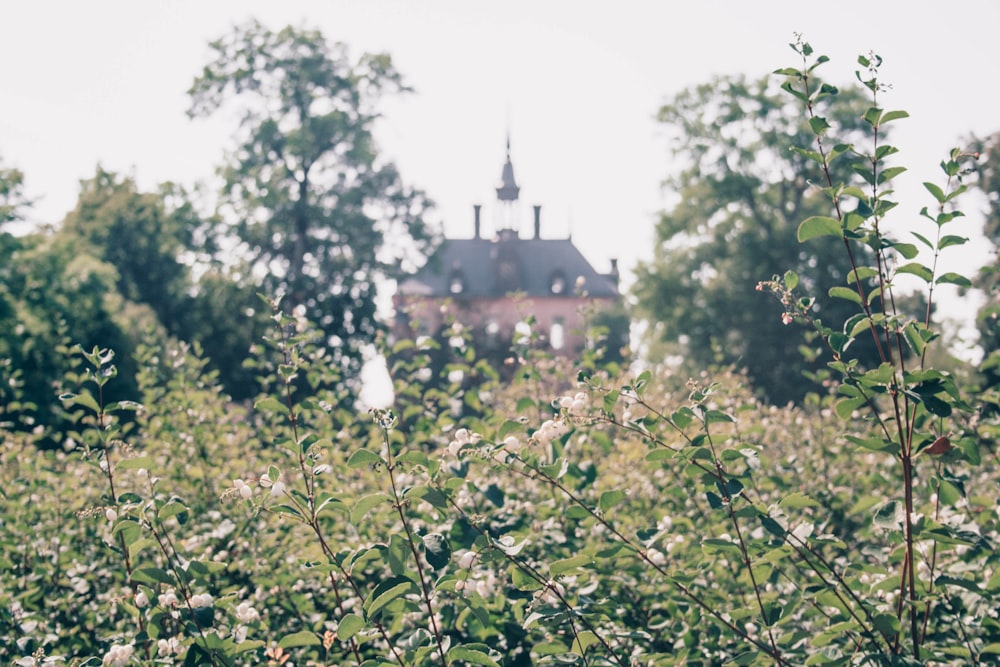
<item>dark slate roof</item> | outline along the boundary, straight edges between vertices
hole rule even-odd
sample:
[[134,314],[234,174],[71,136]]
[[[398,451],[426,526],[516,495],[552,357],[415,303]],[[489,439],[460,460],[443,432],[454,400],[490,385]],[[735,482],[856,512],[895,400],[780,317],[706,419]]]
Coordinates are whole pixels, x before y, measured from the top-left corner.
[[[530,297],[571,296],[575,294],[578,276],[584,279],[583,290],[591,297],[615,297],[619,295],[615,276],[596,272],[569,239],[521,239],[507,229],[497,239],[447,239],[424,267],[413,276],[402,281],[397,288],[400,295],[436,297],[500,297],[512,292],[520,292]],[[563,289],[555,294],[552,288],[553,281],[562,278]],[[452,282],[457,279],[461,281],[462,291],[452,292]]]

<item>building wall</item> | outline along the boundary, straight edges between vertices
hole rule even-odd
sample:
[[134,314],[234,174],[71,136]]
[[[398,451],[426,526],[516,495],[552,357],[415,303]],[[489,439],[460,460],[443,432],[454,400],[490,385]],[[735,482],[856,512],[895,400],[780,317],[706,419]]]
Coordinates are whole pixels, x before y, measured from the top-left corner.
[[393,331],[397,337],[414,337],[436,334],[445,323],[453,320],[506,344],[513,338],[518,324],[530,316],[535,318],[534,331],[545,340],[547,348],[552,343],[551,336],[555,333],[558,345],[561,330],[562,341],[554,351],[563,354],[575,353],[584,347],[582,308],[603,308],[612,306],[616,300],[606,298],[550,297],[456,298],[444,299],[397,295],[394,300],[397,315]]

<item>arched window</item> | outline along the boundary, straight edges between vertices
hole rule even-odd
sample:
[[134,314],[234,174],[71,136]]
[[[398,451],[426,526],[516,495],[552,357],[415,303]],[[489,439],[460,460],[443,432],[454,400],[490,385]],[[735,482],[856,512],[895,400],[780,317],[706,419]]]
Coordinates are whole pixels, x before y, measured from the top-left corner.
[[549,337],[551,347],[555,350],[561,350],[565,345],[565,327],[563,318],[557,316],[554,320],[551,326]]

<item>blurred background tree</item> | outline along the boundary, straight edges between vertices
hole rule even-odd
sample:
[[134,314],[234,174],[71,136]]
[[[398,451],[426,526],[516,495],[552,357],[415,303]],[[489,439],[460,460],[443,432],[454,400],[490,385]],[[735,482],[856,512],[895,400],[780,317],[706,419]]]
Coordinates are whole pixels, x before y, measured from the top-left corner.
[[241,121],[237,147],[224,168],[223,210],[234,222],[231,256],[248,262],[243,275],[269,296],[283,295],[282,308],[316,321],[325,336],[330,358],[349,379],[358,377],[365,345],[373,342],[381,327],[376,317],[377,285],[381,278],[396,278],[413,267],[437,240],[423,219],[429,204],[423,194],[405,185],[393,164],[381,156],[371,133],[380,100],[387,94],[407,91],[388,54],[365,55],[352,62],[344,44],[328,44],[319,32],[289,27],[274,32],[253,21],[212,44],[215,56],[190,88],[191,117],[208,116],[231,104],[238,109]]
[[983,229],[984,235],[993,245],[993,257],[979,272],[975,284],[982,292],[986,301],[977,314],[977,327],[980,338],[979,343],[983,351],[983,361],[980,369],[986,387],[1000,387],[1000,260],[995,249],[1000,246],[1000,165],[1000,131],[984,138],[973,137],[970,141],[970,150],[979,153],[977,187],[986,198]]
[[[756,390],[773,403],[797,401],[818,388],[803,375],[823,370],[827,360],[804,327],[794,332],[782,324],[780,305],[755,291],[756,284],[791,269],[800,275],[803,293],[817,296],[817,316],[836,329],[857,310],[851,303],[825,297],[829,286],[845,285],[844,245],[837,239],[819,239],[799,245],[795,233],[800,222],[811,215],[830,215],[830,201],[818,188],[826,183],[818,165],[793,149],[814,149],[812,136],[798,102],[780,90],[778,77],[750,81],[741,76],[721,77],[683,91],[660,109],[659,116],[673,143],[672,155],[680,170],[665,181],[665,188],[676,195],[677,203],[662,214],[656,225],[652,260],[638,264],[634,291],[639,315],[649,320],[646,342],[654,359],[675,354],[689,370],[729,364],[745,369]],[[823,99],[817,112],[831,122],[830,144],[861,141],[862,116],[869,103],[857,88],[850,88]],[[836,179],[851,180],[847,156],[835,162]],[[857,348],[852,353],[874,362],[874,350]],[[798,345],[787,343],[797,335]]]

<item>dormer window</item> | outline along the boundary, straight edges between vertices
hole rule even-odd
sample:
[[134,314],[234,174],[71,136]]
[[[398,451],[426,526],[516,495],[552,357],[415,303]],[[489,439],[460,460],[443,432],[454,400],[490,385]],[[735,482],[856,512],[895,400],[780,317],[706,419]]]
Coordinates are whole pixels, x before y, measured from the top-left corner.
[[452,294],[461,294],[465,289],[465,283],[463,275],[460,271],[453,271],[449,279],[449,292]]
[[555,295],[560,295],[566,293],[567,282],[565,276],[561,271],[556,271],[550,278],[550,292]]

